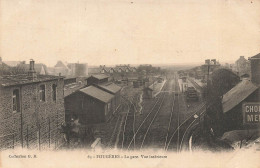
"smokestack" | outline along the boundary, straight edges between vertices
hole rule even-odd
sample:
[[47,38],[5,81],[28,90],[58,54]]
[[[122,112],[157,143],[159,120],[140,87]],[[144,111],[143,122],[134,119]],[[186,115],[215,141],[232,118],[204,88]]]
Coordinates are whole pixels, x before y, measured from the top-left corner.
[[0,64],[2,64],[2,57],[0,57]]
[[35,62],[32,58],[30,61],[30,65],[28,73],[28,76],[32,78],[32,79],[36,79],[37,77],[35,69],[34,68],[34,64]]
[[210,59],[206,59],[205,62],[205,64],[209,65],[210,63]]

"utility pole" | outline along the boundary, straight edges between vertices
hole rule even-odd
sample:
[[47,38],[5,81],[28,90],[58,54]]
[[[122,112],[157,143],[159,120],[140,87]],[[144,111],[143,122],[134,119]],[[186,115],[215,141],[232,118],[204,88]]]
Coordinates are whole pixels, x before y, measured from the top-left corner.
[[[206,112],[207,114],[209,102],[209,79],[210,65],[210,61],[211,61],[209,58],[207,61],[206,59],[207,71],[207,83],[206,98],[206,110],[205,108]],[[202,127],[201,126],[201,117],[199,113],[199,124],[200,122],[199,126],[200,124],[200,130],[201,128],[203,132],[204,131]]]

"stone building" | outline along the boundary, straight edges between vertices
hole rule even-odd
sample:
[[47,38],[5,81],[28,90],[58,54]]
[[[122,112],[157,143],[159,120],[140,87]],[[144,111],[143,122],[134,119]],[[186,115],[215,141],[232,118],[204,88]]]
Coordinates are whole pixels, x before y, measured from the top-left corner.
[[19,147],[33,149],[58,148],[62,143],[62,139],[63,137],[60,129],[63,122],[65,122],[64,97],[63,92],[64,82],[62,77],[36,74],[34,67],[34,61],[30,60],[30,68],[28,74],[24,74],[4,76],[0,76],[0,114],[1,118],[0,131],[0,149],[13,148]]
[[250,63],[244,56],[240,56],[240,58],[236,61],[234,65],[233,70],[234,71],[240,76],[246,74],[250,75]]

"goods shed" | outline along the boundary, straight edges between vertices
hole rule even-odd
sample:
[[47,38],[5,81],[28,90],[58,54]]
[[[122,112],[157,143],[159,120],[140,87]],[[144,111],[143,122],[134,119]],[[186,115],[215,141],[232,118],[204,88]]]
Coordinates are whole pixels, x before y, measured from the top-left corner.
[[81,89],[78,91],[66,97],[65,98],[65,104],[66,122],[70,121],[72,117],[78,117],[80,123],[85,125],[92,124],[96,124],[100,123],[105,122],[110,118],[115,108],[115,96],[101,89],[94,86],[88,86],[88,87]]

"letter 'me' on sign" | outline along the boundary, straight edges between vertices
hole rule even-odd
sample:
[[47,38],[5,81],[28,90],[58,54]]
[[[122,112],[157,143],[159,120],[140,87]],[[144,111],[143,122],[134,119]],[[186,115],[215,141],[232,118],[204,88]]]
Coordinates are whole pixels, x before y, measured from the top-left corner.
[[243,103],[242,107],[243,115],[243,123],[246,124],[260,124],[260,102],[247,102]]

